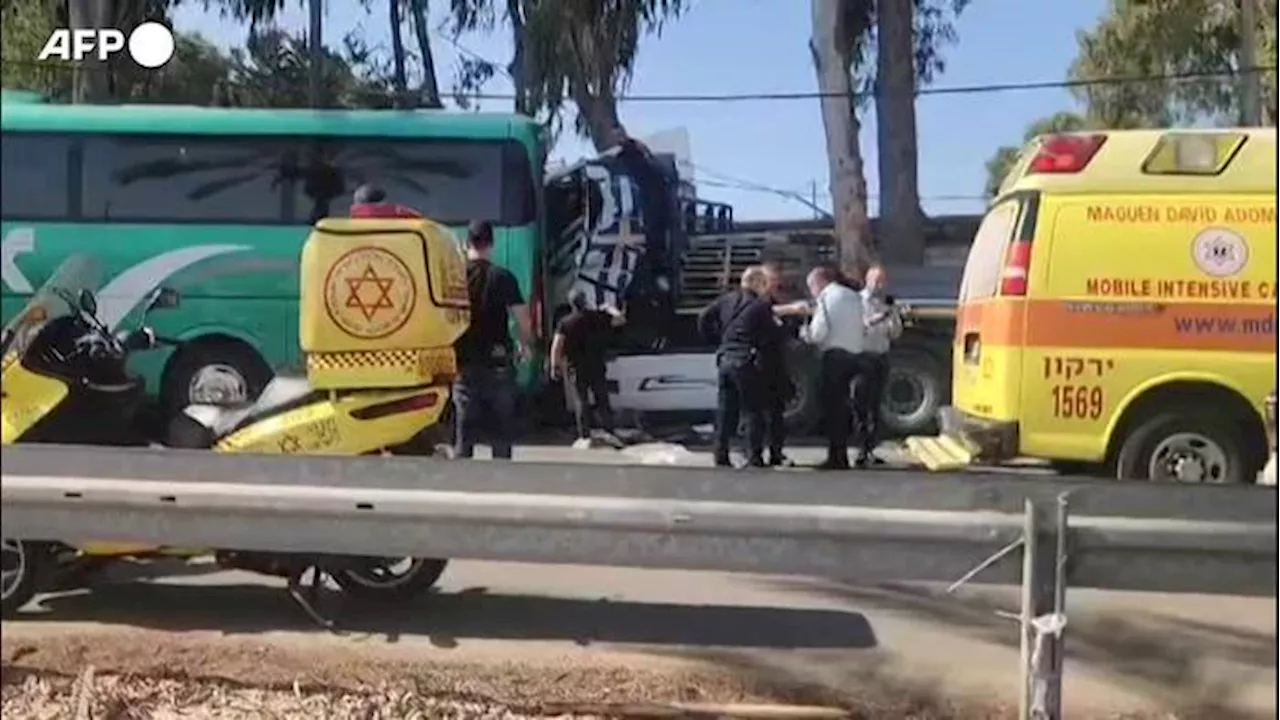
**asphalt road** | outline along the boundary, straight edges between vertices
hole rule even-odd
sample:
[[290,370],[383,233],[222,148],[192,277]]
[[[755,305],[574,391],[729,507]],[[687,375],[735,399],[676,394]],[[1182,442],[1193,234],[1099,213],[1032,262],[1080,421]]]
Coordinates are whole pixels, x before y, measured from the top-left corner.
[[[446,662],[495,662],[568,658],[582,662],[645,666],[690,659],[835,687],[871,679],[1014,699],[1018,649],[1013,624],[994,611],[1014,608],[1015,592],[1006,588],[973,589],[948,598],[935,588],[911,586],[856,587],[823,580],[683,572],[466,562],[449,567],[438,593],[402,607],[353,608],[345,621],[351,635],[335,641],[366,652],[373,646],[399,656]],[[1272,599],[1172,596],[1076,591],[1070,595],[1069,660],[1066,689],[1069,706],[1079,709],[1136,709],[1156,704],[1195,704],[1208,699],[1275,714],[1276,602]],[[92,589],[47,596],[17,620],[5,624],[5,640],[38,644],[40,636],[131,626],[189,635],[209,631],[332,653],[335,640],[313,626],[282,592],[280,582],[245,573],[222,571],[209,564],[183,565],[163,562],[110,569]]]
[[[451,565],[437,594],[400,608],[356,609],[346,622],[354,635],[337,641],[438,661],[502,662],[513,659],[568,658],[591,663],[658,664],[689,659],[835,687],[869,680],[1015,699],[1018,650],[1014,623],[996,615],[996,609],[1014,609],[1017,597],[1011,588],[967,589],[952,597],[923,586],[856,587],[826,580],[664,571],[468,562]],[[1119,709],[1218,702],[1273,714],[1276,704],[1276,600],[1073,591],[1069,598],[1067,701],[1071,707]],[[203,631],[252,636],[299,647],[333,648],[332,640],[312,626],[271,579],[199,565],[155,564],[115,568],[88,590],[53,596],[5,627],[6,640],[128,626],[199,635]],[[707,455],[664,443],[623,450],[574,451],[551,446],[518,448],[516,460],[697,465],[710,463]],[[817,449],[798,448],[791,454],[800,463],[819,459]],[[1007,472],[1043,473],[1043,468],[1013,468]],[[888,446],[883,453],[890,461],[903,459]]]

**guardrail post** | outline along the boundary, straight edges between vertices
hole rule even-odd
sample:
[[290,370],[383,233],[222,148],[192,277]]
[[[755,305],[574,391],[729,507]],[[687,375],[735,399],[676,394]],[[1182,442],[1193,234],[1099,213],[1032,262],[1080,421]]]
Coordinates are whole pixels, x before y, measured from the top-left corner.
[[1062,720],[1062,705],[1063,637],[1066,623],[1065,606],[1068,511],[1067,499],[1064,494],[1057,499],[1055,522],[1051,525],[1044,508],[1027,499],[1025,505],[1022,588],[1020,625],[1021,633],[1021,679],[1019,708],[1021,720]]

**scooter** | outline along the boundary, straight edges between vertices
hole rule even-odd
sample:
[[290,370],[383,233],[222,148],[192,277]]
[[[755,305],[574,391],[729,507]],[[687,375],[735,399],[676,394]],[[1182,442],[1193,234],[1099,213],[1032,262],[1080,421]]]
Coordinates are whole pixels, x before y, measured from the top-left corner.
[[[253,404],[238,408],[192,406],[170,421],[158,423],[142,382],[125,369],[130,354],[182,343],[159,335],[144,323],[150,312],[179,305],[179,293],[163,287],[151,295],[136,329],[113,333],[97,316],[97,265],[90,257],[69,257],[2,331],[3,444],[48,443],[136,446],[160,445],[228,452],[266,452],[349,455],[368,454],[420,454],[425,430],[437,424],[449,398],[446,384],[410,388],[315,391],[305,379],[276,377]],[[119,559],[159,556],[190,558],[212,554],[220,566],[287,578],[289,593],[315,622],[332,629],[335,622],[317,609],[318,593],[330,578],[345,595],[374,600],[405,600],[426,591],[440,579],[446,559],[357,557],[311,554],[175,549],[123,543],[64,544],[4,538],[0,554],[0,613],[8,618],[43,588],[51,572],[72,573]]]

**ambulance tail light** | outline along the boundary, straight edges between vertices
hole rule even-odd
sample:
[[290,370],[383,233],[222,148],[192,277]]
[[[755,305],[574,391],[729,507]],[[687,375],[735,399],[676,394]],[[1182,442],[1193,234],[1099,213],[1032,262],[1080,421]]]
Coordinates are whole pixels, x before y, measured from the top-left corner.
[[394,401],[369,406],[351,411],[350,416],[360,420],[371,420],[398,414],[418,411],[432,408],[440,402],[441,393],[437,391],[430,391]]
[[1016,241],[1009,244],[1006,253],[1000,279],[1000,295],[1010,297],[1022,297],[1026,296],[1032,249],[1032,243],[1023,241]]
[[1042,140],[1036,154],[1028,165],[1028,173],[1055,174],[1069,174],[1081,172],[1094,157],[1105,142],[1106,135],[1085,135],[1068,134],[1048,136]]

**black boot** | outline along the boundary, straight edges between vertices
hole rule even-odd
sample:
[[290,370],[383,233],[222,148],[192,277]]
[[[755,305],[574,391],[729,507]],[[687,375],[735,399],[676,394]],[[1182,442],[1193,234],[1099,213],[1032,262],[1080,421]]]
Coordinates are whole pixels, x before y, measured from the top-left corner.
[[829,448],[826,460],[814,467],[815,469],[824,470],[846,470],[850,468],[847,449],[835,448]]

